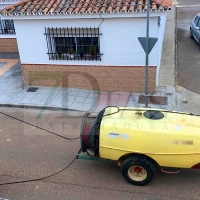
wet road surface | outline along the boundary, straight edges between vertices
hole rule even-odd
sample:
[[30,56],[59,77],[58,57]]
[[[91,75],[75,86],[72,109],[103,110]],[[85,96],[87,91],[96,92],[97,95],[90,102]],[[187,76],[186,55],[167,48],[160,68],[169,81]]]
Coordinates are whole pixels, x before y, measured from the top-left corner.
[[[195,40],[190,38],[190,31],[189,33],[191,21],[195,16],[197,14],[200,12],[200,7],[186,7],[184,8],[177,8],[177,84],[184,87],[192,92],[200,94],[200,50],[198,45],[196,41]],[[188,4],[188,1],[180,1],[182,5],[183,4]],[[191,4],[195,4],[198,2],[193,0]],[[200,4],[199,0],[198,3]]]
[[[185,169],[176,175],[162,174],[158,168],[155,178],[149,185],[142,187],[133,186],[126,182],[122,176],[120,169],[115,161],[104,162],[80,160],[76,160],[68,169],[57,175],[42,181],[26,183],[15,185],[0,186],[0,198],[5,198],[11,200],[70,200],[74,200],[78,199],[83,200],[115,200],[127,199],[134,200],[168,200],[199,199],[200,193],[199,187],[200,183],[200,170]],[[74,158],[80,147],[80,140],[69,141],[50,134],[2,115],[0,115],[0,183],[4,182],[24,180],[37,178],[52,174],[66,167]],[[75,137],[79,136],[79,129],[83,113],[71,112],[45,111],[42,117],[38,118],[39,111],[35,110],[7,108],[0,108],[0,110],[6,113],[52,131],[63,135],[67,137]]]

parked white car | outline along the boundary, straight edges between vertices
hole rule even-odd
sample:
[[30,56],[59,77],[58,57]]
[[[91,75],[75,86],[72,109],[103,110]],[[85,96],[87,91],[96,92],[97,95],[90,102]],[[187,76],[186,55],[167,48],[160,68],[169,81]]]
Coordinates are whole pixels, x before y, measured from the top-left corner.
[[198,14],[197,14],[193,20],[192,20],[190,28],[190,37],[193,38],[198,42],[200,48],[200,13]]

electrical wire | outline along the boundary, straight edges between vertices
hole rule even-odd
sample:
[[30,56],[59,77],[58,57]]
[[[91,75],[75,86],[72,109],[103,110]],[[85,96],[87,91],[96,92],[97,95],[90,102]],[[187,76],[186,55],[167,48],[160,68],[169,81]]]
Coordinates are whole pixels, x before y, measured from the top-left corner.
[[87,150],[85,150],[88,155],[91,156]]
[[75,140],[80,139],[80,137],[74,138],[68,138],[56,133],[45,129],[37,126],[28,122],[25,121],[12,116],[2,112],[0,112],[0,114],[4,115],[11,118],[21,122],[37,128],[52,134],[67,140]]
[[62,172],[71,166],[76,159],[76,156],[70,163],[68,166],[59,171],[55,173],[41,178],[33,179],[19,181],[11,182],[1,183],[0,186],[8,185],[17,184],[31,182],[39,181],[49,178],[58,174]]
[[[1,183],[0,186],[16,184],[31,182],[33,182],[43,180],[49,178],[58,174],[62,172],[71,166],[76,159],[76,156],[70,163],[68,166],[59,171],[55,173],[41,178],[26,180],[19,181],[13,182]],[[37,126],[28,122],[25,121],[12,116],[2,112],[0,112],[0,114],[1,114],[16,120],[29,125],[37,128],[52,134],[67,140],[75,140],[80,138],[81,137],[75,138],[68,138],[53,132]],[[80,151],[79,149],[78,154],[80,153],[81,149],[80,147]]]
[[[47,176],[41,178],[25,180],[12,182],[1,183],[0,186],[10,185],[14,184],[18,184],[32,182],[39,181],[49,178],[58,174],[62,172],[71,166],[75,160],[76,160],[77,156],[70,162],[70,164],[61,170],[57,172]],[[32,126],[37,127],[37,126],[34,125],[19,119],[9,115],[2,112],[0,112],[0,114],[2,114],[6,116],[19,121]],[[69,140],[75,139],[79,139],[80,137],[78,138],[67,138],[58,134],[55,133],[42,128],[38,127],[42,130],[46,131],[50,133],[63,138],[68,140],[71,139]],[[106,115],[101,116],[100,118],[101,119],[105,116],[106,116],[117,113],[118,112],[119,112],[119,108],[117,106],[118,110],[118,111],[113,113],[110,113]],[[100,112],[105,111],[106,108],[111,107],[113,106],[109,106],[105,108]],[[82,146],[78,152],[78,156],[79,155],[82,149]],[[89,136],[90,136],[92,131],[95,126],[93,126],[92,130],[91,131]],[[94,125],[96,124],[99,120],[99,119],[97,120],[96,121]],[[88,155],[91,155],[88,153],[87,151]]]

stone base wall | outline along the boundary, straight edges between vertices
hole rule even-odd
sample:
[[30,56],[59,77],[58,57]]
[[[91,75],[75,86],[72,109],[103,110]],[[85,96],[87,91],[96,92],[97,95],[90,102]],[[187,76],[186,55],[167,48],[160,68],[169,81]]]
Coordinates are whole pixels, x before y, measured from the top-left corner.
[[[134,92],[144,93],[145,89],[145,66],[91,66],[53,65],[31,64],[21,64],[23,72],[24,78],[24,82],[26,86],[29,86],[66,87],[84,89],[102,91],[111,91]],[[156,66],[149,66],[149,92],[155,92],[156,88]]]
[[18,47],[16,38],[0,38],[0,52],[18,52]]

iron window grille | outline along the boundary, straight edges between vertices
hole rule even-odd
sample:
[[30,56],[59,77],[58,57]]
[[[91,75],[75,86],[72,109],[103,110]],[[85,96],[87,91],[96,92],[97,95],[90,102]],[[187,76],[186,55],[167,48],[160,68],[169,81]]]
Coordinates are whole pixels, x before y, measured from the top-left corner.
[[13,20],[0,20],[0,35],[14,35],[16,34]]
[[99,28],[45,28],[45,33],[46,37],[47,45],[49,60],[78,60],[82,61],[91,60],[101,60],[100,45],[100,37]]

